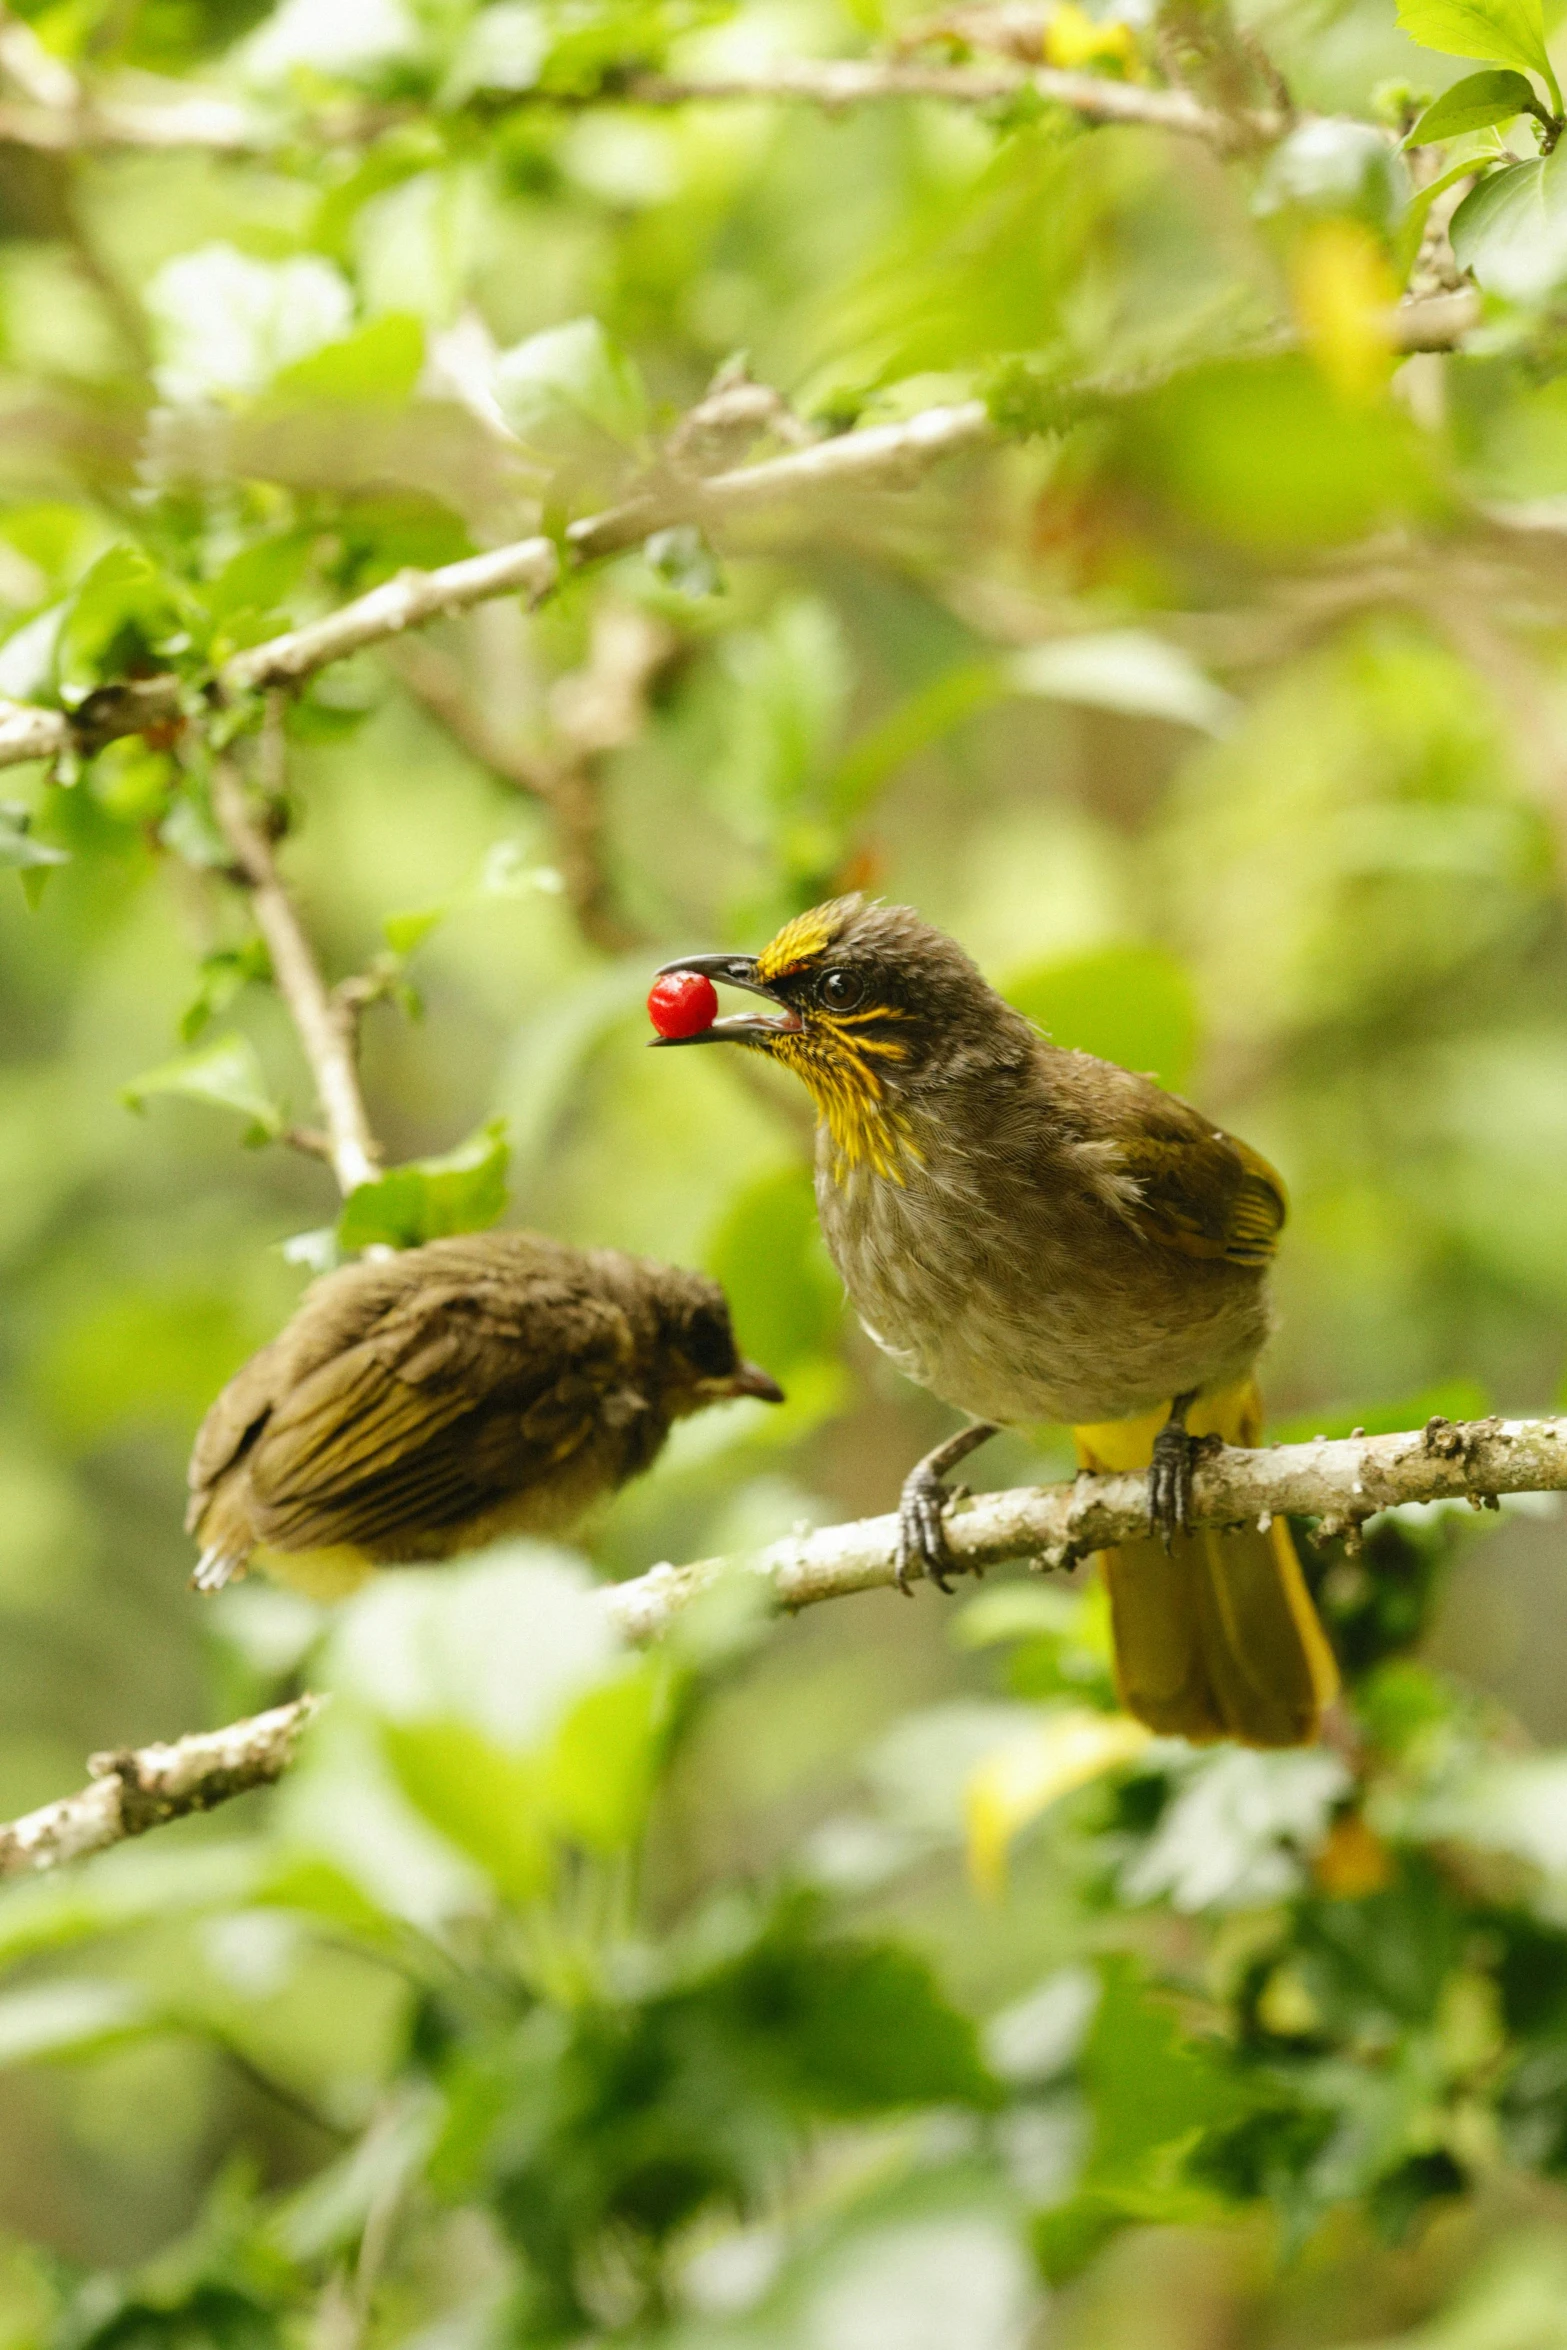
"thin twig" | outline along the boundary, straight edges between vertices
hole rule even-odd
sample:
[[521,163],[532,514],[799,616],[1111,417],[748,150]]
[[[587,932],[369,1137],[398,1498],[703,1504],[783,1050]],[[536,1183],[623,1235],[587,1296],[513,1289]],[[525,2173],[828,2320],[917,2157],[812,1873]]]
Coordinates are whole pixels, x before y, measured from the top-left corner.
[[649,75],[632,79],[626,93],[638,104],[661,107],[725,101],[805,101],[835,111],[866,103],[925,98],[970,105],[988,105],[1030,95],[1061,105],[1092,122],[1145,125],[1231,147],[1240,127],[1253,141],[1277,138],[1288,124],[1272,110],[1255,110],[1240,120],[1204,106],[1183,90],[1157,90],[1091,73],[1013,65],[940,65],[870,59],[781,61],[756,73],[701,80]]
[[[907,420],[830,437],[780,456],[693,481],[673,471],[656,486],[597,516],[572,524],[566,534],[567,566],[571,571],[629,548],[666,524],[691,519],[717,530],[732,518],[786,505],[796,498],[909,488],[947,456],[980,448],[998,436],[985,403],[975,400],[923,410]],[[328,663],[499,596],[521,593],[538,602],[560,584],[562,569],[554,542],[541,534],[428,572],[407,571],[329,615],[230,658],[214,680],[220,697],[296,685]],[[178,691],[172,677],[101,689],[76,716],[0,700],[0,767],[88,750],[178,712]],[[1402,352],[1458,348],[1475,319],[1474,304],[1463,294],[1403,305],[1388,315],[1389,341]],[[1567,530],[1567,508],[1487,509],[1498,528],[1552,532]],[[1268,349],[1288,348],[1288,335],[1269,337]]]
[[406,688],[470,755],[549,812],[566,897],[583,936],[605,953],[618,954],[646,941],[617,905],[608,866],[602,763],[608,754],[633,742],[646,721],[648,688],[677,647],[673,631],[635,606],[605,598],[594,612],[588,661],[558,679],[547,697],[548,734],[543,744],[523,742],[494,723],[455,659],[413,639],[397,647],[393,665]]
[[[807,103],[835,112],[863,104],[929,99],[967,106],[986,106],[1030,96],[1052,102],[1093,123],[1140,125],[1202,139],[1222,148],[1275,139],[1290,125],[1277,109],[1220,112],[1179,89],[1154,89],[1096,74],[1011,62],[953,65],[867,58],[781,61],[757,72],[702,79],[644,73],[601,93],[540,90],[508,103],[510,109],[630,104],[661,109],[716,103]],[[274,121],[229,99],[140,78],[147,95],[89,91],[63,79],[49,85],[11,73],[20,102],[0,105],[0,141],[52,152],[103,147],[204,148],[226,153],[264,153],[306,138],[362,142],[409,118],[410,109],[361,103],[338,108],[308,123]],[[493,115],[495,98],[481,93],[475,109]]]
[[344,1195],[377,1176],[381,1152],[369,1124],[356,1067],[360,1002],[351,989],[329,990],[292,898],[280,876],[268,833],[252,813],[244,785],[233,761],[221,755],[212,765],[213,816],[234,857],[237,874],[251,898],[257,925],[269,951],[276,985],[290,1015],[310,1067],[325,1124],[329,1163]]
[[210,1809],[236,1795],[275,1781],[293,1759],[298,1736],[323,1701],[308,1695],[264,1714],[164,1744],[95,1755],[88,1761],[93,1783],[81,1791],[0,1827],[0,1879],[36,1873],[96,1852],[175,1818]]

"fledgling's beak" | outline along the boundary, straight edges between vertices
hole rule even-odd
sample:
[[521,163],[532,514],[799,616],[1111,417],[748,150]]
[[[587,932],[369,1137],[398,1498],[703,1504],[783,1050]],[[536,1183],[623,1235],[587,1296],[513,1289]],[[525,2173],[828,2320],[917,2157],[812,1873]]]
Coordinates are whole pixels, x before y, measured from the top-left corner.
[[724,1392],[735,1397],[749,1397],[775,1404],[786,1402],[785,1393],[775,1380],[761,1367],[744,1359],[738,1372],[724,1383]]
[[660,967],[656,977],[682,973],[700,974],[719,984],[731,985],[768,1000],[775,1008],[774,1017],[739,1014],[716,1020],[711,1026],[692,1035],[680,1037],[655,1037],[649,1040],[654,1047],[701,1044],[714,1041],[742,1041],[799,1032],[804,1025],[797,1010],[781,1002],[769,985],[758,978],[755,959],[740,955],[710,954],[681,957]]

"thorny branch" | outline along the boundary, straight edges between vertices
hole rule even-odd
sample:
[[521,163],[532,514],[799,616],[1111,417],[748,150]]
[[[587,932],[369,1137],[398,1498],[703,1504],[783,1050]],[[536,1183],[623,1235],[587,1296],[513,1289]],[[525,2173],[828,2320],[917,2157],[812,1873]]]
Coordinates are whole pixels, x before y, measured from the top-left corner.
[[234,1796],[277,1780],[292,1760],[300,1732],[322,1705],[322,1699],[308,1695],[263,1714],[167,1743],[97,1754],[89,1759],[90,1784],[78,1793],[40,1808],[0,1828],[0,1880],[35,1873],[96,1852],[180,1816],[210,1809]]
[[[1500,1494],[1567,1490],[1567,1417],[1456,1424],[1435,1416],[1422,1430],[1250,1450],[1221,1447],[1206,1454],[1196,1468],[1191,1516],[1193,1525],[1235,1525],[1283,1515],[1317,1520],[1319,1534],[1355,1537],[1363,1523],[1385,1508],[1448,1499],[1494,1509]],[[295,1739],[322,1699],[307,1696],[267,1714],[165,1745],[92,1758],[92,1786],[0,1829],[0,1878],[46,1869],[278,1777],[291,1761]],[[738,1569],[763,1579],[777,1608],[787,1610],[893,1585],[898,1522],[888,1515],[789,1538],[743,1560],[657,1566],[636,1579],[602,1588],[599,1604],[620,1634],[632,1643],[652,1640],[721,1575]],[[1069,1484],[975,1495],[957,1504],[948,1519],[949,1540],[957,1561],[977,1573],[991,1565],[1021,1560],[1042,1571],[1066,1568],[1095,1549],[1148,1532],[1146,1479],[1138,1475],[1080,1476]]]

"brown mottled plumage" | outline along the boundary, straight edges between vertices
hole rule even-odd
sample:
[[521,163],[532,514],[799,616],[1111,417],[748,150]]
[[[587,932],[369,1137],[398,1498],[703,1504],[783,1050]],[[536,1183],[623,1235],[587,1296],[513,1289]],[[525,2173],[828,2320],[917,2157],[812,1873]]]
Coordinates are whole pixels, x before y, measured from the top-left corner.
[[722,1290],[702,1275],[607,1250],[584,1252],[529,1233],[503,1232],[442,1239],[382,1261],[354,1263],[312,1284],[285,1330],[237,1373],[210,1408],[192,1450],[188,1528],[203,1544],[195,1584],[215,1590],[256,1562],[319,1591],[349,1588],[374,1566],[442,1559],[510,1532],[563,1533],[598,1499],[651,1465],[674,1420],[737,1394],[782,1400],[775,1383],[738,1355]]
[[1074,1424],[1084,1462],[1108,1468],[1150,1467],[1155,1538],[1106,1553],[1122,1693],[1131,1710],[1159,1730],[1277,1745],[1312,1739],[1335,1673],[1286,1531],[1184,1532],[1190,1434],[1254,1442],[1261,1420],[1250,1370],[1271,1328],[1265,1274],[1287,1212],[1283,1183],[1261,1157],[1149,1079],[1051,1044],[993,991],[958,945],[907,909],[847,897],[798,916],[757,958],[704,956],[677,963],[769,998],[768,1012],[722,1020],[690,1042],[734,1039],[798,1071],[819,1107],[816,1189],[824,1236],[866,1330],[903,1371],[982,1423],[918,1467],[904,1486],[902,1567],[919,1560],[939,1581],[951,1563],[942,1530],[940,1473],[998,1425],[1036,1420]]

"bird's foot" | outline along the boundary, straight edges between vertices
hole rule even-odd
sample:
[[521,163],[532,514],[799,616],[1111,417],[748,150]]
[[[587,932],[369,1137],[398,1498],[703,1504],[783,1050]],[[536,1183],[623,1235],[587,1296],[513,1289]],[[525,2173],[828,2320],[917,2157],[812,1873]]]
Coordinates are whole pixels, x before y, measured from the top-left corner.
[[1176,1533],[1185,1533],[1189,1522],[1195,1443],[1182,1427],[1168,1425],[1156,1436],[1148,1479],[1148,1506],[1151,1531],[1161,1539],[1167,1551]]
[[1177,1398],[1167,1421],[1155,1437],[1148,1479],[1148,1505],[1150,1528],[1168,1551],[1175,1535],[1189,1530],[1194,1467],[1198,1459],[1216,1446],[1215,1438],[1190,1436],[1185,1425],[1187,1411],[1194,1398],[1188,1395]]
[[[996,1432],[990,1423],[975,1423],[957,1433],[918,1462],[905,1479],[900,1497],[895,1581],[905,1596],[911,1596],[911,1579],[923,1573],[945,1594],[949,1591],[948,1575],[971,1570],[953,1555],[947,1536],[945,1517],[953,1505],[969,1497],[967,1487],[946,1485],[944,1474]],[[981,1575],[983,1568],[974,1563],[971,1571]]]
[[946,1533],[945,1514],[956,1502],[967,1498],[967,1488],[947,1486],[927,1461],[922,1461],[910,1472],[903,1485],[898,1510],[898,1536],[895,1580],[903,1595],[912,1597],[911,1580],[923,1573],[945,1594],[950,1591],[949,1574],[965,1571],[962,1563],[954,1556]]

